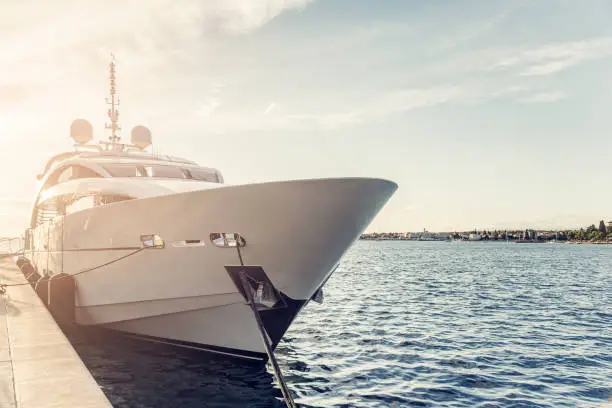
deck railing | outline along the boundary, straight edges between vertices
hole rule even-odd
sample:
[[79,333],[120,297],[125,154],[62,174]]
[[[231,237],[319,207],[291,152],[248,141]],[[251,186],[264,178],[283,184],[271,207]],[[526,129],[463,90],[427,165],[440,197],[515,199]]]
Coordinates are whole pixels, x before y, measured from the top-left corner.
[[0,257],[7,256],[17,255],[22,253],[24,249],[24,241],[23,237],[0,237]]

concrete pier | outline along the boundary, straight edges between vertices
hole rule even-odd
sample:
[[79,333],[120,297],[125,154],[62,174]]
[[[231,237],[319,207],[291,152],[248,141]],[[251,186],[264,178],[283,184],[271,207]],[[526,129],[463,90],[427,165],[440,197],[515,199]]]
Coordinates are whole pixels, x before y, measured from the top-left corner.
[[23,275],[10,258],[0,259],[0,284],[23,284],[19,286],[8,286],[5,294],[0,296],[0,408],[67,408],[71,407],[88,408],[113,408],[89,372],[74,349]]

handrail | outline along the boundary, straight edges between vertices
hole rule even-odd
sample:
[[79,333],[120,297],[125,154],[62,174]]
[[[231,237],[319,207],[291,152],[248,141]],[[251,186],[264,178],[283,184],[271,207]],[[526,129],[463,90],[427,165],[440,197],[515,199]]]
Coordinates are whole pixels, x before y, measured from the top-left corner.
[[7,255],[15,255],[23,253],[24,249],[24,237],[0,237],[0,254]]

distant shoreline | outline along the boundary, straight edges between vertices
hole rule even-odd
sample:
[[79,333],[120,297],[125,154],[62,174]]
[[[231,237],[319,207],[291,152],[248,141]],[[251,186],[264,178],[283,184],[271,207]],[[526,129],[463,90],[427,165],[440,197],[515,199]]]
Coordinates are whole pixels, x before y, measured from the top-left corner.
[[558,241],[550,240],[504,240],[500,239],[496,240],[486,240],[446,239],[417,239],[403,238],[381,237],[376,238],[370,237],[360,237],[359,241],[397,241],[420,242],[488,242],[521,243],[544,244],[564,244],[583,245],[587,244],[594,245],[612,245],[612,240],[608,241],[592,241],[584,240],[580,241],[576,240],[562,240]]

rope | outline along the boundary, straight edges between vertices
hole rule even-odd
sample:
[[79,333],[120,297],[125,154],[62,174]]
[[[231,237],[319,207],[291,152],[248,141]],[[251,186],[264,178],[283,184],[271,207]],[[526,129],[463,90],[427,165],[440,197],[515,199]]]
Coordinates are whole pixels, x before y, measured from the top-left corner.
[[[271,346],[270,346],[262,320],[257,310],[251,289],[251,286],[248,281],[250,278],[246,275],[245,271],[241,271],[240,278],[242,285],[247,297],[248,303],[252,311],[257,324],[269,359],[273,366],[274,373],[279,384],[283,398],[287,408],[296,408],[296,406],[282,375],[282,372],[278,364]],[[245,266],[243,260],[238,240],[236,240],[237,244],[236,246],[241,266]]]
[[[66,275],[58,277],[56,280],[76,276],[96,270],[120,261],[132,256],[148,248],[144,247],[133,251],[127,254],[91,268],[85,269],[71,275]],[[12,287],[30,285],[30,283],[16,283],[14,284],[0,284],[0,295],[6,293],[6,287]]]
[[[242,272],[240,276],[242,284],[248,299],[248,303],[253,313],[259,328],[260,332],[268,357],[272,363],[275,375],[279,384],[284,401],[288,408],[294,408],[296,407],[285,382],[280,368],[277,362],[273,351],[268,341],[261,317],[259,316],[251,290],[251,285],[247,282],[248,277]],[[58,279],[77,276],[97,270],[130,257],[148,248],[144,247],[135,250],[127,254],[91,268],[84,269],[74,274],[61,276]],[[6,287],[12,287],[30,285],[30,283],[18,283],[14,284],[0,284],[0,295],[6,294]],[[245,266],[243,260],[238,239],[237,241],[237,251],[241,266]]]
[[93,271],[112,264],[132,256],[148,248],[144,247],[143,248],[139,248],[127,254],[110,261],[100,265],[80,271],[70,276],[76,276]]

